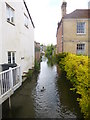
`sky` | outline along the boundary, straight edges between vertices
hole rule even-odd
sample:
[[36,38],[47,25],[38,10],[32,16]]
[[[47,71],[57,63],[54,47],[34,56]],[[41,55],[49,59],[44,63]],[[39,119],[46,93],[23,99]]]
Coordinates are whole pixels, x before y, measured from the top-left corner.
[[[30,13],[35,26],[34,33],[34,40],[40,43],[41,44],[47,45],[50,44],[54,44],[55,46],[56,42],[56,35],[57,27],[57,23],[60,22],[61,18],[61,8],[62,2],[63,0],[25,0]],[[67,2],[67,14],[75,10],[76,9],[88,9],[88,3],[90,0],[64,0],[65,1]]]

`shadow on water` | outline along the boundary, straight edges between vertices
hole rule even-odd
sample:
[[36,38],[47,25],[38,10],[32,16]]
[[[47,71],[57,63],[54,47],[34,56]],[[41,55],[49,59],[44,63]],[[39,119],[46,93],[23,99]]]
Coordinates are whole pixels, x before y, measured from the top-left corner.
[[36,88],[36,85],[38,74],[37,74],[33,76],[32,79],[33,80],[28,80],[24,82],[22,86],[11,96],[11,103],[12,105],[11,110],[9,109],[8,100],[7,100],[3,103],[2,107],[3,115],[2,113],[3,118],[34,118],[35,114],[33,113],[35,113],[34,108],[32,94],[32,90],[35,86]]
[[[65,114],[63,115],[67,117],[66,118],[70,117],[67,115],[70,115],[72,119],[73,117],[75,118],[78,118],[83,119],[83,114],[81,113],[81,109],[80,109],[78,101],[77,103],[77,98],[78,96],[75,92],[70,90],[70,89],[72,86],[69,80],[67,80],[65,73],[62,73],[62,72],[58,66],[57,67],[58,77],[57,81],[57,85],[59,94],[60,101],[62,108],[61,106],[61,111]],[[74,114],[74,116],[72,114],[73,112]]]
[[[59,73],[58,71],[58,67],[49,61],[44,57],[43,56],[41,64],[40,73],[38,74],[34,74],[34,75],[31,80],[29,80],[25,81],[21,87],[11,96],[12,108],[13,109],[9,110],[8,105],[8,100],[3,103],[3,118],[82,118],[82,113],[81,115],[80,109],[76,100],[76,94],[71,91],[70,90],[70,84],[65,77],[65,75],[61,74],[61,70]],[[45,90],[42,93],[41,90],[44,85]]]

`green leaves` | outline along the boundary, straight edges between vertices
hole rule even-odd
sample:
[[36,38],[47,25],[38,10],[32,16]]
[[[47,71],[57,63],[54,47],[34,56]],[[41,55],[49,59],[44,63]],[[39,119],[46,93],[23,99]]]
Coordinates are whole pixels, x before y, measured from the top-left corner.
[[78,56],[74,54],[69,53],[67,54],[66,55],[66,56],[59,54],[61,55],[57,55],[60,57],[56,57],[60,60],[59,63],[60,68],[66,72],[67,73],[67,77],[73,85],[74,88],[71,88],[71,90],[76,90],[76,93],[80,95],[82,97],[76,99],[79,101],[80,108],[81,106],[81,111],[84,115],[85,118],[88,118],[89,114],[89,112],[88,108],[90,99],[89,95],[90,91],[89,88],[88,69],[88,56]]
[[52,57],[52,56],[54,53],[55,47],[51,44],[52,45],[48,45],[45,53],[45,56],[48,58]]

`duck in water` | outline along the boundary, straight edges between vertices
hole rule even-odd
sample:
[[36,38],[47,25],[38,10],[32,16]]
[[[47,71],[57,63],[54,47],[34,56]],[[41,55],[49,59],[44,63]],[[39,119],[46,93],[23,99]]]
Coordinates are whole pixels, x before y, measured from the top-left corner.
[[45,89],[46,88],[42,87],[41,91],[42,93]]

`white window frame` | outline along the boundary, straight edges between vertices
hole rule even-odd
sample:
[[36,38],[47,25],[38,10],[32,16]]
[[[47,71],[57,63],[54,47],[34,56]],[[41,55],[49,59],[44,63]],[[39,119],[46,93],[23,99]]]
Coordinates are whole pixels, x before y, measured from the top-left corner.
[[[85,50],[86,44],[84,43],[77,43],[76,50],[77,55],[78,54],[85,54]],[[80,52],[81,53],[79,53],[79,52]]]
[[[78,21],[77,24],[77,30],[76,28],[77,32],[78,36],[79,34],[83,35],[81,34],[86,34],[86,22],[84,22]],[[84,33],[83,31],[82,33],[83,29],[81,28],[80,27],[82,26],[79,24],[84,24]],[[80,30],[78,29],[80,28]]]
[[[10,58],[11,56],[10,60],[11,59],[9,63],[9,55],[8,58],[8,63],[13,64],[14,64],[16,60],[15,55],[16,57],[15,52],[16,51],[8,51],[8,55],[10,53],[11,54]],[[13,52],[14,54],[14,61],[13,58]]]
[[6,15],[7,19],[7,22],[14,24],[14,12],[15,10],[10,6],[6,3],[6,13],[7,17]]
[[29,20],[26,14],[24,12],[24,23],[25,27],[29,28]]

